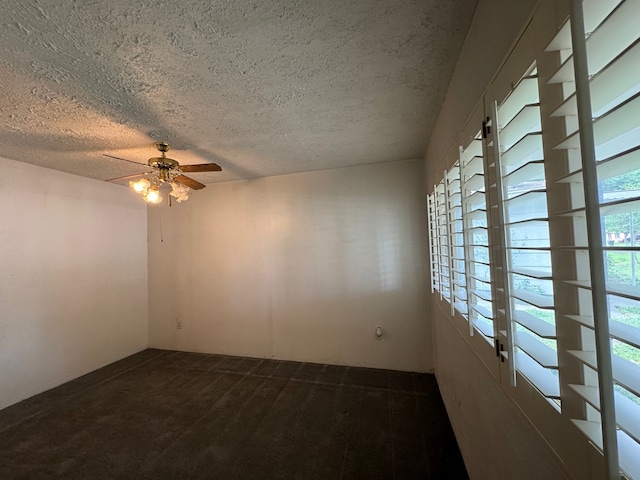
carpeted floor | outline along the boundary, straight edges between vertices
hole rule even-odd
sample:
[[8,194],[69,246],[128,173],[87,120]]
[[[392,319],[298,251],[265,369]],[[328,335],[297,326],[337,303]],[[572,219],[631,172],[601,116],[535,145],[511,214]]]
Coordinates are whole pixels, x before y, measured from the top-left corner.
[[397,479],[463,479],[467,476],[433,375],[157,350],[149,349],[47,392],[0,411],[0,479],[150,479],[322,479]]

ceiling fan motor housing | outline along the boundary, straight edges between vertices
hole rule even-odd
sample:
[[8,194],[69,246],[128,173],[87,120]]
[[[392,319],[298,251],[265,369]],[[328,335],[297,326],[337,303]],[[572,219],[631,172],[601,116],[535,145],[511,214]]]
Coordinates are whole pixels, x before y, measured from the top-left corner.
[[157,169],[160,180],[164,182],[170,180],[169,173],[171,170],[175,170],[179,167],[179,163],[172,159],[165,157],[154,157],[149,159],[148,163],[150,167]]

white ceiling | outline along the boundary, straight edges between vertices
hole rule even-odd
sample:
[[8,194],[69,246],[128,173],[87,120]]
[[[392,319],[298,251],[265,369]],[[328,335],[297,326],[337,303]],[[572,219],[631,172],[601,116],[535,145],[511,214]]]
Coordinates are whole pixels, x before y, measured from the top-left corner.
[[41,0],[1,0],[0,5],[0,113],[0,156],[102,180],[144,171],[130,163],[109,159],[104,153],[143,163],[156,154],[153,141],[167,141],[174,146],[170,156],[184,164],[214,162],[222,165],[223,172],[189,174],[204,183],[423,157],[429,133],[441,104],[477,0],[186,0],[171,2],[160,0]]

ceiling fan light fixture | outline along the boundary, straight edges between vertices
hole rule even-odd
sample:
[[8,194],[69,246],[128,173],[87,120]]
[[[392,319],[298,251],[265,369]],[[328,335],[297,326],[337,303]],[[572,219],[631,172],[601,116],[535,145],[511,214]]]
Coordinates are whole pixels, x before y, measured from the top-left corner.
[[136,182],[131,181],[130,180],[129,185],[134,191],[143,195],[147,192],[151,185],[150,181],[146,178],[142,178]]
[[171,183],[172,189],[170,195],[174,197],[178,203],[188,200],[190,191],[189,187],[174,182]]
[[143,197],[148,203],[157,204],[161,202],[162,198],[159,193],[159,190],[157,186],[151,186],[147,191],[143,196]]
[[[222,171],[221,167],[215,163],[195,164],[180,166],[179,162],[166,156],[166,152],[171,148],[167,142],[156,142],[156,147],[161,153],[160,157],[150,158],[147,163],[151,170],[143,173],[114,178],[106,181],[117,181],[135,177],[146,176],[137,181],[129,181],[129,186],[149,203],[156,204],[160,203],[162,199],[159,193],[159,187],[165,183],[170,183],[172,188],[169,199],[169,206],[171,206],[171,197],[175,198],[178,203],[188,200],[191,190],[199,190],[207,186],[185,175],[185,171],[197,173]],[[106,154],[108,157],[132,163],[140,163]]]

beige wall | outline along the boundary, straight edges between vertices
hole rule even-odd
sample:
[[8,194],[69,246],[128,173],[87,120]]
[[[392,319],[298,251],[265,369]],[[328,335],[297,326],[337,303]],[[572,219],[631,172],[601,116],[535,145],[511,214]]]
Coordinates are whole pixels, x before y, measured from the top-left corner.
[[143,349],[147,343],[146,207],[124,188],[27,164],[0,159],[0,342],[0,409],[84,374]]
[[[431,370],[430,334],[425,304],[426,224],[422,186],[422,161],[411,161],[329,170],[210,185],[183,204],[149,209],[149,281],[150,343],[153,347],[347,365],[421,371]],[[378,325],[385,331],[382,340],[376,340],[374,332]]]
[[[443,304],[433,294],[430,308],[433,333],[435,372],[445,404],[471,479],[499,478],[536,479],[565,479],[566,475],[558,460],[544,440],[490,373],[453,326],[447,314],[449,305]],[[526,24],[537,2],[532,0],[513,2],[506,0],[493,1],[481,0],[460,57],[444,103],[428,145],[425,161],[426,165],[425,186],[441,180],[443,168],[450,167],[444,157],[475,107],[481,99],[484,91]]]

